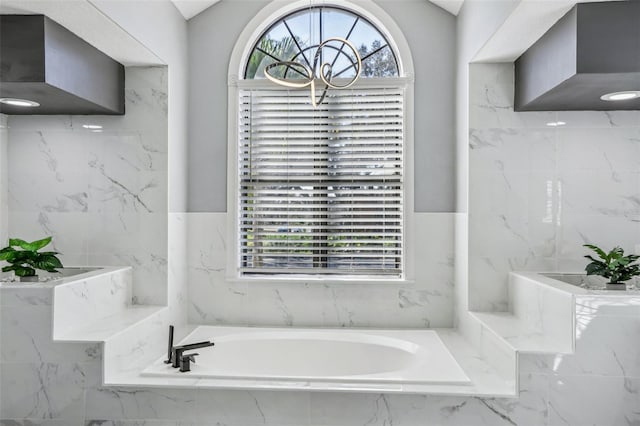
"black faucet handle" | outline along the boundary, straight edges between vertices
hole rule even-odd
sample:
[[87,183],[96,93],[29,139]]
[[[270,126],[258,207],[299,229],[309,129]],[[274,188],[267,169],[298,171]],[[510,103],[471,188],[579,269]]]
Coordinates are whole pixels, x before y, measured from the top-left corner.
[[195,363],[195,357],[200,355],[198,354],[200,353],[194,353],[190,354],[184,354],[182,357],[183,360],[189,359],[191,363],[192,362]]
[[180,372],[187,372],[191,371],[190,369],[190,365],[192,362],[195,363],[195,357],[199,355],[198,353],[192,353],[190,354],[183,354],[180,359]]
[[169,358],[163,362],[166,364],[170,364],[174,361],[172,360],[173,354],[174,330],[174,326],[170,324],[169,329],[168,352],[167,358]]

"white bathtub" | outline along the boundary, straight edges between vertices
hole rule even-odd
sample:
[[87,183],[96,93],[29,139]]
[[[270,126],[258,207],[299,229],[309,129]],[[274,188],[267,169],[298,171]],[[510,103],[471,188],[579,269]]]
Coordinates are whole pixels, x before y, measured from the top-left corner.
[[211,340],[216,346],[190,351],[200,353],[190,372],[182,373],[159,360],[144,371],[143,375],[152,376],[188,378],[347,383],[402,383],[463,385],[471,383],[469,379],[440,339],[435,330],[385,330],[252,328],[199,326],[179,344]]

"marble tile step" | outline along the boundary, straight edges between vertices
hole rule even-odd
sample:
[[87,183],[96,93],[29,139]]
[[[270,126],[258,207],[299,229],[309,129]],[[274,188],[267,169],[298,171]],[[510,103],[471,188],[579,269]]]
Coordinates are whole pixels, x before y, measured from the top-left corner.
[[84,323],[80,323],[74,328],[58,335],[55,331],[55,322],[54,325],[54,341],[77,342],[103,342],[152,316],[166,308],[165,306],[145,305],[130,305],[125,309],[117,313]]
[[98,322],[103,318],[115,315],[125,310],[131,305],[132,296],[132,267],[101,267],[89,272],[77,275],[52,287],[54,310],[53,314],[54,332],[54,339],[59,335],[65,335],[73,331],[81,324]]
[[513,370],[507,368],[503,371],[495,368],[489,363],[481,353],[479,348],[476,347],[465,338],[462,333],[455,329],[438,329],[438,334],[451,353],[470,379],[471,379],[473,390],[468,395],[490,397],[516,397],[518,393],[518,386],[516,376]]
[[573,342],[571,338],[563,339],[550,333],[545,333],[535,329],[529,322],[520,318],[509,312],[470,312],[470,314],[480,322],[488,329],[495,333],[515,350],[520,352],[535,353],[573,353]]
[[[104,384],[111,384],[114,376],[126,375],[132,373],[136,374],[142,370],[160,356],[166,356],[168,337],[168,326],[172,323],[170,319],[172,315],[171,308],[164,307],[155,312],[151,311],[150,314],[133,325],[105,340],[103,347],[103,378]],[[180,326],[176,331],[176,339],[181,339]]]

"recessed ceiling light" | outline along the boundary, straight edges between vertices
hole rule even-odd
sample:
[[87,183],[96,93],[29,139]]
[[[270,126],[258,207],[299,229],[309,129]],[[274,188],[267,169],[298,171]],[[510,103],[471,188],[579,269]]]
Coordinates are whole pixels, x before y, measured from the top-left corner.
[[601,96],[601,100],[608,101],[621,101],[634,99],[640,97],[640,91],[623,91],[619,92],[609,93]]
[[548,125],[546,126],[554,127],[558,126],[562,126],[566,125],[566,122],[562,121],[557,121],[555,122],[551,122],[545,123]]
[[82,125],[83,128],[91,130],[96,130],[101,129],[104,127],[100,125],[83,124],[85,125]]
[[2,103],[13,106],[24,107],[37,107],[41,105],[37,102],[33,101],[24,99],[12,98],[0,98],[0,103]]

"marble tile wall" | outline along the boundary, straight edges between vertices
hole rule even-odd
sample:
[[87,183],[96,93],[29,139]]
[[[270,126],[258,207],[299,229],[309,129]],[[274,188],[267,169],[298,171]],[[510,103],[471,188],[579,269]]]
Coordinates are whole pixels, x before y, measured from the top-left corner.
[[171,321],[175,324],[183,324],[187,322],[188,288],[188,272],[187,225],[187,213],[180,213],[170,212],[168,216],[168,245],[169,249],[168,253],[169,257],[168,268],[168,289],[167,289],[169,305],[171,312],[167,319]]
[[640,111],[583,111],[518,113],[513,111],[514,72],[512,64],[472,64],[470,69],[469,204],[469,297],[471,310],[507,310],[507,273],[512,270],[567,271],[584,271],[586,250],[581,245],[589,243],[608,248],[618,245],[632,253],[640,242]]
[[14,289],[0,288],[0,419],[20,419],[13,422],[6,420],[0,421],[2,425],[29,424],[26,419],[33,419],[33,425],[46,424],[51,418],[63,424],[76,422],[84,417],[84,390],[91,382],[95,387],[100,379],[101,359],[101,349],[99,344],[76,344],[54,343],[51,336],[52,324],[52,290],[47,288]]
[[193,323],[260,326],[279,326],[423,328],[451,327],[453,323],[453,237],[454,215],[442,213],[415,213],[415,282],[406,284],[358,283],[349,284],[325,282],[294,283],[268,281],[248,282],[227,279],[227,213],[191,213],[187,216],[188,224],[189,301],[188,306],[189,321]]
[[133,298],[137,303],[166,304],[167,297],[167,70],[161,67],[131,67],[126,69],[126,116],[12,116],[9,120],[8,168],[9,186],[8,190],[9,228],[11,236],[27,239],[41,238],[48,235],[54,236],[54,248],[62,253],[61,259],[65,265],[129,265],[133,267],[134,281]]

